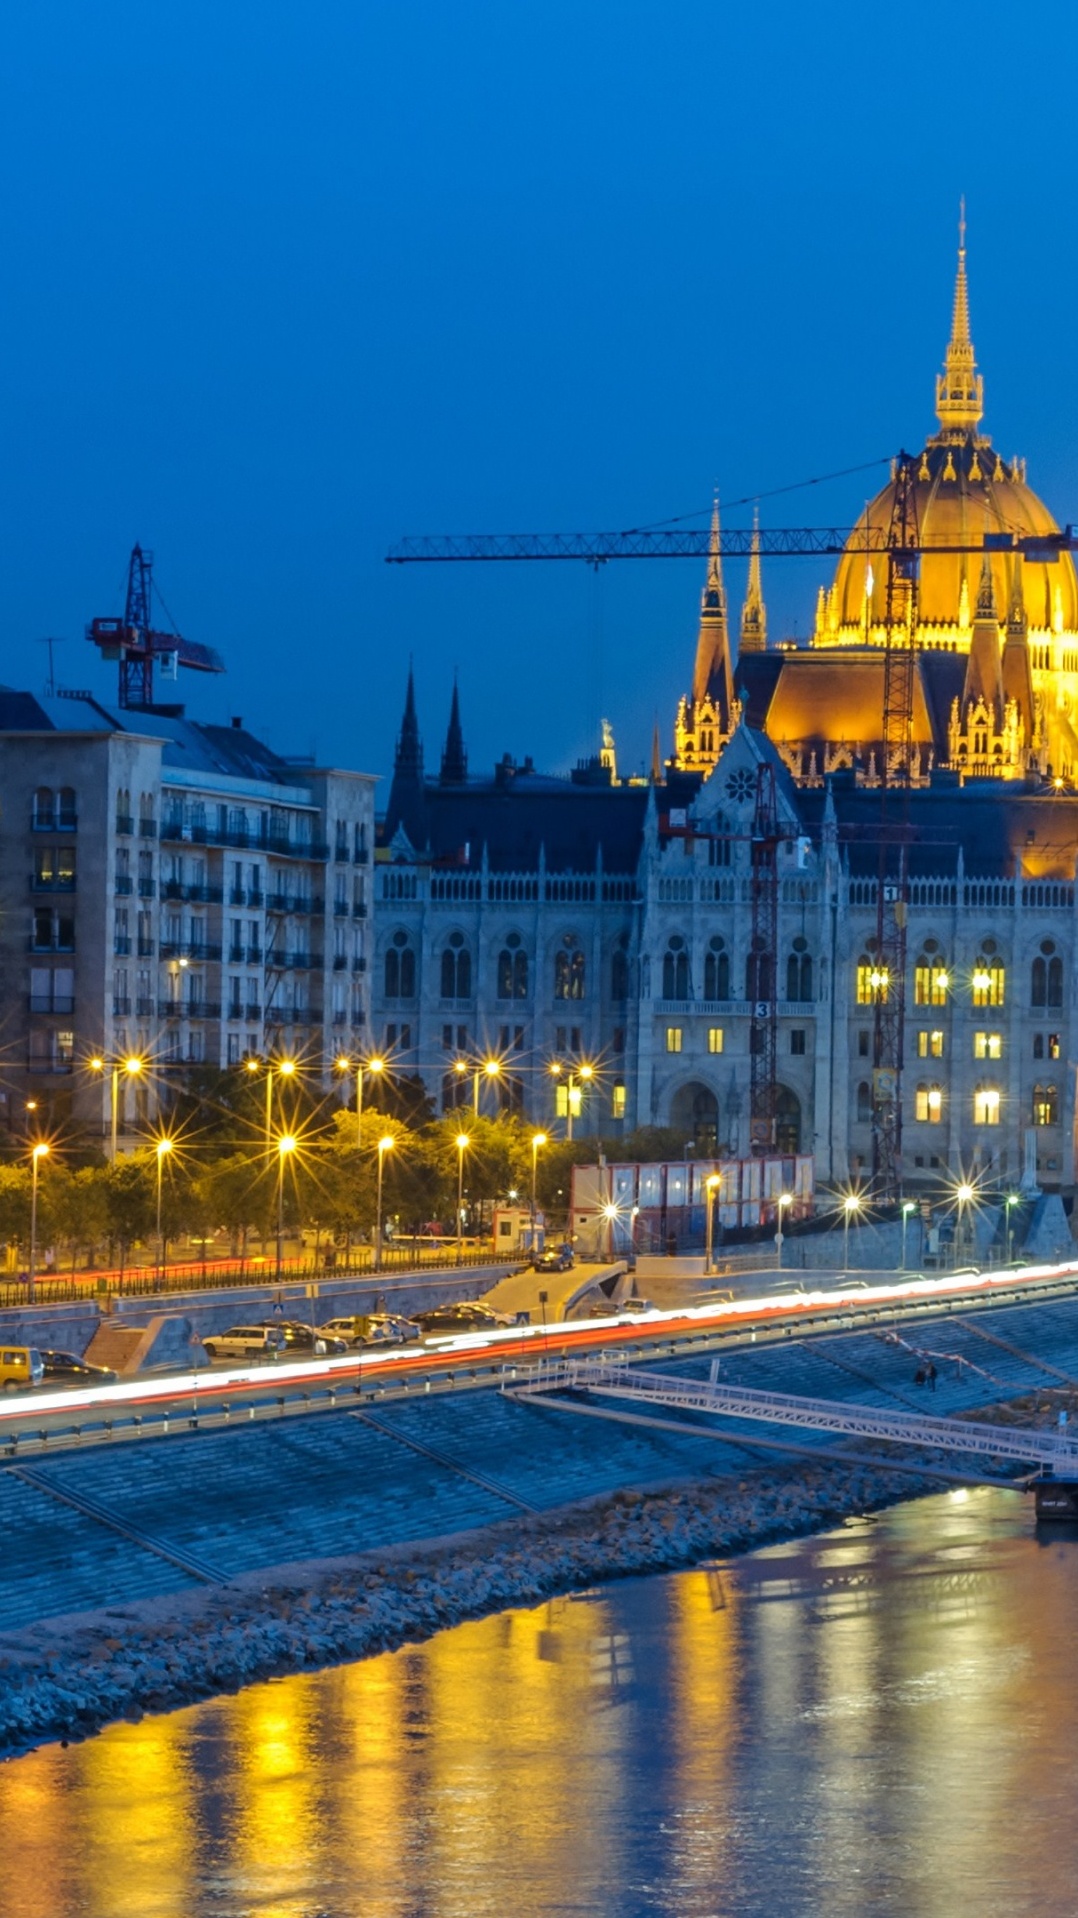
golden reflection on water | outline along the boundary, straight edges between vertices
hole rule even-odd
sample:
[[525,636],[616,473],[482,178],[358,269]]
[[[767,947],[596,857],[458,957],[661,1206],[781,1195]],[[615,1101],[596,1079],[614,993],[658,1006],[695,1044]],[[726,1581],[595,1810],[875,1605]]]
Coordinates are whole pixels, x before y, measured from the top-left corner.
[[340,1670],[263,1685],[230,1699],[115,1729],[70,1752],[52,1746],[0,1767],[0,1914],[6,1918],[406,1918],[539,1918],[552,1910],[697,1918],[781,1909],[788,1868],[813,1908],[858,1918],[953,1918],[990,1857],[994,1897],[981,1897],[978,1914],[1068,1911],[1078,1846],[1070,1837],[1070,1764],[1078,1743],[1078,1697],[1067,1654],[1078,1576],[1078,1545],[1038,1547],[1020,1502],[994,1492],[962,1503],[941,1498],[735,1564],[619,1586],[461,1626],[431,1641]]

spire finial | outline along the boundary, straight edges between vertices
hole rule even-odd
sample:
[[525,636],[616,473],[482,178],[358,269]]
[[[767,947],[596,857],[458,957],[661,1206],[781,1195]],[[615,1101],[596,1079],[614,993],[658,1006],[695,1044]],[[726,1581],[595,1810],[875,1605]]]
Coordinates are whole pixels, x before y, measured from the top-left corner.
[[766,612],[763,599],[759,531],[759,505],[754,508],[754,519],[746,596],[742,611],[740,634],[740,652],[766,650]]
[[966,258],[966,226],[964,195],[960,202],[958,259],[954,295],[951,335],[946,351],[944,372],[936,380],[936,412],[943,430],[976,428],[983,414],[983,377],[977,372],[971,336]]

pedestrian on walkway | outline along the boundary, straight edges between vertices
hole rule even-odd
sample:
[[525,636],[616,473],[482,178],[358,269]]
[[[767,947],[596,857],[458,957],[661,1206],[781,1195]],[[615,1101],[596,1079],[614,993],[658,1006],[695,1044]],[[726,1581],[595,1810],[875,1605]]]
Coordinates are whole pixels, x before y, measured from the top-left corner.
[[927,1370],[927,1377],[930,1388],[934,1393],[936,1389],[937,1369],[934,1362],[930,1361]]

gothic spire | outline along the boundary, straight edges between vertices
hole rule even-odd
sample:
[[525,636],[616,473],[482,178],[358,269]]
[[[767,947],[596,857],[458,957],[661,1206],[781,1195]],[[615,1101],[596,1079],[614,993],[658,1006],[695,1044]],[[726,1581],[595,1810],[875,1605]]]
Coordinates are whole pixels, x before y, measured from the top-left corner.
[[387,805],[384,835],[388,842],[402,824],[413,847],[418,850],[426,843],[426,815],[423,772],[423,751],[418,722],[412,665],[410,661],[404,712],[394,758],[394,769]]
[[467,758],[460,717],[458,685],[454,678],[451,709],[444,750],[442,754],[440,780],[441,785],[464,785],[467,777]]
[[746,597],[742,609],[739,653],[766,651],[766,611],[763,599],[759,543],[759,513],[757,507],[754,511],[754,525]]
[[727,621],[727,605],[722,574],[720,536],[719,501],[715,498],[710,531],[708,570],[702,596],[700,622],[693,680],[692,699],[696,707],[709,698],[716,706],[722,731],[729,730],[733,701],[733,689]]
[[951,336],[946,350],[944,372],[936,379],[936,410],[941,428],[947,433],[953,428],[961,432],[976,428],[983,415],[983,378],[977,371],[970,329],[965,237],[966,231],[965,202],[963,197],[960,207],[958,262],[954,297]]
[[1031,666],[1028,644],[1028,625],[1024,599],[1021,554],[1015,554],[1010,600],[1002,660],[1002,682],[1004,699],[1015,702],[1024,727],[1027,747],[1033,738],[1035,718]]
[[422,779],[423,767],[423,751],[419,730],[414,685],[414,671],[410,660],[404,711],[396,748],[394,767],[395,774],[405,774]]
[[990,555],[986,553],[983,559],[963,690],[962,707],[964,715],[976,701],[981,700],[998,727],[1002,724],[1004,705],[1000,649],[1000,633],[995,598]]

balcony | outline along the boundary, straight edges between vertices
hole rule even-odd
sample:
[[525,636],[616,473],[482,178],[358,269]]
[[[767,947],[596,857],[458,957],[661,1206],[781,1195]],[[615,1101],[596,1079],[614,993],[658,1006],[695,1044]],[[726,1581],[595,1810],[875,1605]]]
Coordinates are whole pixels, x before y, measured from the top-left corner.
[[139,938],[137,942],[137,956],[144,958],[153,956],[155,952],[155,942],[151,939]]
[[236,887],[229,888],[228,901],[230,905],[244,907],[247,902],[247,895],[246,890],[242,886]]
[[263,950],[260,946],[254,945],[246,948],[246,963],[254,965],[261,965],[264,957]]
[[33,832],[54,832],[75,833],[77,829],[77,814],[63,812],[41,812],[32,815],[30,825]]
[[349,849],[346,841],[337,841],[334,852],[334,861],[337,863],[348,863],[350,859]]
[[31,954],[72,954],[75,950],[75,940],[65,941],[58,936],[47,940],[38,939],[35,935],[31,934],[28,941],[28,949]]
[[114,889],[116,894],[122,896],[129,896],[133,893],[134,882],[130,874],[117,874],[114,880]]
[[336,917],[344,917],[348,916],[350,909],[349,904],[346,898],[336,897],[333,903],[333,915]]
[[265,902],[265,894],[259,888],[253,888],[248,891],[247,898],[247,903],[250,908],[255,909],[262,909]]
[[146,899],[153,899],[156,894],[156,882],[151,878],[140,877],[138,881],[138,896]]
[[43,1015],[57,1015],[70,1016],[75,1011],[75,1000],[73,996],[47,995],[37,995],[31,994],[29,1000],[29,1009],[32,1014]]
[[132,1005],[130,998],[113,997],[113,1017],[127,1017],[131,1015]]
[[228,951],[228,962],[231,964],[241,964],[245,962],[246,954],[246,948],[242,946],[231,946]]
[[147,997],[137,997],[136,1002],[136,1016],[140,1018],[153,1018],[155,1009],[155,999]]
[[114,938],[113,951],[114,956],[126,957],[131,955],[132,947],[132,942],[130,937],[121,935]]
[[135,822],[132,815],[122,814],[117,814],[115,818],[115,832],[120,835],[133,835]]
[[73,893],[76,888],[76,877],[73,871],[62,873],[56,872],[51,874],[37,872],[31,876],[29,883],[32,892],[59,892]]
[[226,1014],[228,1021],[241,1021],[244,1017],[244,1009],[242,1004],[236,1000],[228,1004]]
[[366,958],[361,956],[353,958],[352,963],[352,972],[358,974],[362,974],[366,972],[367,968],[367,962]]
[[354,863],[357,865],[366,866],[369,862],[369,851],[365,846],[356,850],[354,854]]
[[147,817],[141,817],[139,823],[139,835],[144,838],[155,838],[157,833],[157,826],[155,820]]
[[262,1006],[257,1002],[247,1003],[245,1010],[245,1017],[248,1021],[257,1022],[261,1020],[262,1014]]
[[220,1019],[222,1008],[220,1002],[214,1002],[199,1000],[187,1002],[186,1015],[191,1020],[206,1020],[215,1021]]
[[348,1024],[348,1014],[344,1011],[333,1012],[332,1019],[332,1025],[336,1028],[342,1027]]
[[184,1015],[184,1008],[181,1001],[168,999],[170,1000],[158,1000],[158,1017],[162,1019],[178,1019]]
[[332,967],[333,971],[337,972],[347,970],[348,962],[346,955],[342,954],[338,954],[333,956]]
[[356,902],[352,908],[352,915],[355,920],[365,920],[368,915],[368,909],[365,902]]
[[162,960],[176,960],[185,958],[193,962],[220,962],[222,955],[222,945],[210,945],[169,941],[160,943],[160,955]]

